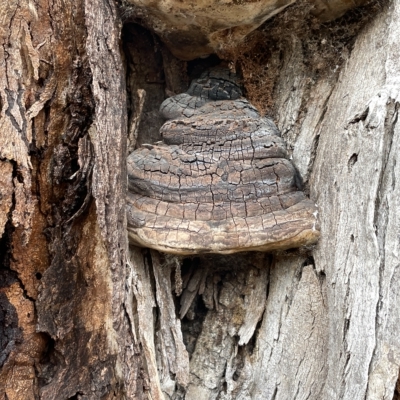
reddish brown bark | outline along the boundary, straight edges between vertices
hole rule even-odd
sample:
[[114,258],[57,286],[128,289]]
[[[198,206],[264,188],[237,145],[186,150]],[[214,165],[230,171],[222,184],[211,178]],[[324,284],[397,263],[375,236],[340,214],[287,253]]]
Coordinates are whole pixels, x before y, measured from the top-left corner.
[[103,1],[51,2],[44,0],[39,2],[12,1],[1,4],[0,41],[0,146],[1,212],[1,259],[0,318],[2,329],[1,352],[0,397],[10,399],[122,398],[123,393],[140,397],[142,392],[139,365],[131,346],[132,340],[127,317],[124,311],[125,244],[124,211],[124,177],[126,149],[126,111],[124,73],[119,50],[120,29],[115,3]]

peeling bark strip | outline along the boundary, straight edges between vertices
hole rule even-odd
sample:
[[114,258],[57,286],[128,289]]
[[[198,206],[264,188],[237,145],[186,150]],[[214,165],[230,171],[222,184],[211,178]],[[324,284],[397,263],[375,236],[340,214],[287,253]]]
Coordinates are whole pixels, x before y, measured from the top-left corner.
[[165,144],[144,147],[133,152],[128,158],[129,189],[128,200],[128,232],[132,243],[175,254],[220,253],[226,254],[243,251],[266,251],[296,247],[315,243],[319,236],[316,206],[296,186],[296,172],[287,158],[285,144],[273,122],[267,118],[261,118],[256,109],[243,98],[235,76],[225,69],[214,69],[194,81],[187,92],[165,100],[160,108],[165,118],[172,118],[163,125],[161,131]]
[[159,369],[164,386],[163,390],[168,393],[172,394],[175,388],[174,382],[171,383],[170,374],[176,377],[176,383],[181,386],[186,387],[189,381],[189,358],[182,339],[181,324],[179,319],[176,315],[175,305],[171,295],[172,291],[171,278],[171,266],[167,264],[162,266],[160,256],[156,251],[151,251],[156,287],[156,294],[158,306],[160,310],[160,329],[157,336],[161,357]]

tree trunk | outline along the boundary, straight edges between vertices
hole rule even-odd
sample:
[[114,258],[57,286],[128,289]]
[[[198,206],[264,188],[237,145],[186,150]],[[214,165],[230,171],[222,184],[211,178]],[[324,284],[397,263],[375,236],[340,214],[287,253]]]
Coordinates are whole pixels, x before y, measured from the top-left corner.
[[120,34],[116,6],[111,2],[94,0],[70,2],[3,1],[0,7],[0,99],[1,243],[1,350],[0,397],[6,399],[99,399],[140,397],[142,392],[141,363],[134,343],[128,314],[125,310],[126,242],[124,203],[126,142],[126,95],[124,73],[119,46]]
[[315,247],[273,253],[244,253],[233,256],[209,255],[184,259],[134,247],[128,249],[125,218],[126,140],[130,147],[160,140],[158,129],[163,122],[156,111],[167,93],[183,93],[193,75],[219,61],[216,57],[188,62],[176,60],[154,34],[127,20],[123,32],[114,2],[103,0],[80,0],[76,2],[15,1],[0,4],[0,230],[0,398],[12,400],[29,399],[275,399],[396,399],[400,360],[399,327],[399,218],[400,130],[397,117],[400,100],[400,1],[370,5],[324,25],[304,14],[308,8],[291,7],[258,29],[238,48],[221,48],[220,55],[241,71],[249,100],[273,117],[281,131],[307,191],[319,207],[321,239]]

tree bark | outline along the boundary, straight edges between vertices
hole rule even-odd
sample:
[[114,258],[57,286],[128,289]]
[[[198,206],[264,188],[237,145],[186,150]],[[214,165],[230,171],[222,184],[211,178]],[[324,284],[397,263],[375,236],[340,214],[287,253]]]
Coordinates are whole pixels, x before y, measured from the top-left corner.
[[143,391],[140,364],[128,314],[125,310],[126,292],[125,277],[127,273],[125,218],[124,207],[126,140],[127,133],[125,80],[119,45],[121,29],[115,4],[107,1],[52,2],[44,1],[4,1],[0,6],[0,106],[1,234],[1,322],[2,327],[1,350],[0,397],[6,399],[83,399],[140,398]]
[[281,131],[307,191],[318,206],[322,237],[315,247],[269,254],[208,255],[184,259],[130,246],[127,242],[125,212],[127,138],[130,147],[160,140],[158,129],[163,122],[156,111],[167,94],[183,92],[199,70],[213,65],[213,58],[186,63],[175,59],[153,33],[128,22],[122,30],[115,4],[109,0],[80,0],[76,2],[15,1],[0,4],[0,359],[0,399],[33,399],[282,399],[397,399],[400,358],[399,327],[399,168],[400,38],[400,3],[376,4],[321,26],[313,19],[303,24],[296,7],[286,10],[249,37],[242,47],[219,54],[240,68],[249,99],[272,116]]
[[[183,338],[190,357],[188,387],[176,386],[175,392],[170,390],[174,370],[149,381],[156,391],[162,391],[167,398],[208,399],[393,399],[399,372],[397,290],[399,211],[396,178],[397,113],[399,97],[398,48],[399,3],[391,2],[388,7],[382,6],[376,16],[366,21],[362,16],[356,21],[342,19],[328,26],[331,32],[342,27],[357,34],[353,40],[337,40],[321,28],[320,35],[306,37],[299,31],[277,38],[264,63],[238,57],[249,95],[256,101],[263,88],[261,78],[255,86],[250,75],[264,70],[267,62],[280,72],[267,71],[266,75],[273,80],[269,113],[273,112],[311,197],[319,204],[322,238],[315,248],[276,254],[269,258],[258,258],[254,255],[223,257],[210,256],[183,262],[182,293],[180,297]],[[167,325],[161,320],[150,325],[164,341],[161,347],[180,347],[179,342],[161,334]],[[152,305],[161,315],[168,311],[164,302]],[[319,54],[310,54],[313,45],[318,46]],[[162,360],[163,356],[156,348],[155,360]],[[153,263],[154,275],[158,274],[159,263]],[[255,304],[262,306],[260,313]]]

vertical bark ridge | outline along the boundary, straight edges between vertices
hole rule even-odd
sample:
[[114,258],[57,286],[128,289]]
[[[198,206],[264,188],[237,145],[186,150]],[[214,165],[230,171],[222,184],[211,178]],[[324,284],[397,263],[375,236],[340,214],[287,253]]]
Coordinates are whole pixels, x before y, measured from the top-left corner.
[[0,393],[9,399],[112,398],[125,394],[139,399],[142,393],[138,356],[132,347],[126,314],[122,313],[125,296],[126,240],[124,216],[124,179],[126,128],[126,108],[124,74],[119,48],[120,27],[114,2],[88,1],[69,2],[4,1],[0,6],[0,69],[0,154],[2,193],[1,209],[8,218],[1,220],[2,245],[7,251],[2,261],[6,276],[1,289],[3,318],[12,320],[9,344],[4,350],[0,375]]

